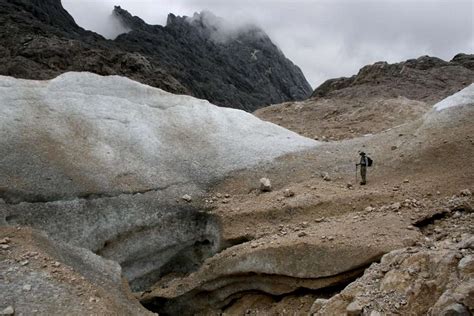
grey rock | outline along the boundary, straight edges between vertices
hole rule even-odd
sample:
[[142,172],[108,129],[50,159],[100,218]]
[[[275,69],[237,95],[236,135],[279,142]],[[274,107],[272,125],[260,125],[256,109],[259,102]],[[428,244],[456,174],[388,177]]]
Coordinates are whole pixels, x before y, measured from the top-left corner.
[[302,231],[298,233],[298,237],[303,237],[307,236],[307,233],[303,231]]
[[191,202],[192,201],[192,197],[190,195],[186,194],[182,196],[182,199],[187,202]]
[[5,308],[1,311],[0,310],[0,315],[14,315],[15,311],[13,307],[11,306],[9,306]]
[[295,195],[294,191],[293,191],[290,189],[285,189],[284,192],[284,197],[289,198],[289,197],[293,197]]
[[315,300],[310,309],[309,314],[309,315],[313,315],[313,314],[318,312],[324,305],[328,300],[326,299],[319,298]]
[[263,192],[268,192],[272,191],[272,187],[271,182],[268,178],[261,178],[259,182],[260,182],[260,191]]
[[440,316],[469,316],[471,315],[468,309],[463,305],[458,303],[455,303],[448,306],[441,311]]
[[364,307],[365,306],[361,305],[358,301],[352,301],[346,308],[346,312],[348,316],[357,316],[362,315],[362,314]]
[[323,179],[323,180],[327,181],[331,181],[331,178],[327,172],[323,172],[321,175],[321,176]]
[[460,271],[462,273],[467,275],[473,273],[474,275],[474,255],[468,255],[463,258],[463,260],[462,258],[458,264],[458,268]]
[[474,249],[474,236],[471,236],[467,238],[462,240],[458,245],[458,248],[461,249]]

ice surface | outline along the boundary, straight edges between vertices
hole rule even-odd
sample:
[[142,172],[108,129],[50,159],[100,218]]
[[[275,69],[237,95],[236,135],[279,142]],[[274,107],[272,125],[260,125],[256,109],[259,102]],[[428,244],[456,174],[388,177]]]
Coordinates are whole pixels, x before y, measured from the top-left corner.
[[459,92],[455,94],[444,99],[435,105],[434,108],[437,111],[441,111],[452,107],[468,105],[474,105],[474,84],[470,85]]
[[[246,168],[265,161],[269,161],[281,155],[317,146],[319,143],[239,110],[217,107],[206,101],[187,96],[176,95],[117,76],[104,77],[89,73],[67,73],[49,81],[29,81],[0,76],[0,150],[3,160],[0,166],[1,186],[18,185],[17,189],[22,191],[41,190],[73,190],[92,191],[118,191],[168,186],[177,183],[202,182],[221,177],[229,171]],[[53,180],[47,186],[43,186],[44,178]],[[68,178],[75,186],[68,189]]]

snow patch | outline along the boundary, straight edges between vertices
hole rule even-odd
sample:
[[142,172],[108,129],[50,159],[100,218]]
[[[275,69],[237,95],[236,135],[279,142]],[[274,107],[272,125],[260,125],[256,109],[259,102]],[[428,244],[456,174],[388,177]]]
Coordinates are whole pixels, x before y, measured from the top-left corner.
[[459,92],[455,94],[444,99],[435,105],[434,108],[437,111],[441,111],[450,108],[459,106],[470,105],[474,105],[474,83]]

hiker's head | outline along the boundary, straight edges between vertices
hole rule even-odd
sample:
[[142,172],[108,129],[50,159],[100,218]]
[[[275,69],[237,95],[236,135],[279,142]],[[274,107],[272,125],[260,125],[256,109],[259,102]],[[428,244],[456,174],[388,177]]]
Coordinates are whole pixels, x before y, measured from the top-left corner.
[[366,155],[365,152],[360,152],[360,153],[361,156],[365,156]]

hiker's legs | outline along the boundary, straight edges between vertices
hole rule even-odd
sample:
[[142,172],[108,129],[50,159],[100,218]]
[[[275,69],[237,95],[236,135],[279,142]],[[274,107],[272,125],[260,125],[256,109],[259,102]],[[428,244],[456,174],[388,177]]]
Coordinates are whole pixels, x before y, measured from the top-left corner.
[[366,175],[367,167],[365,166],[361,166],[361,183],[362,185],[366,184]]

